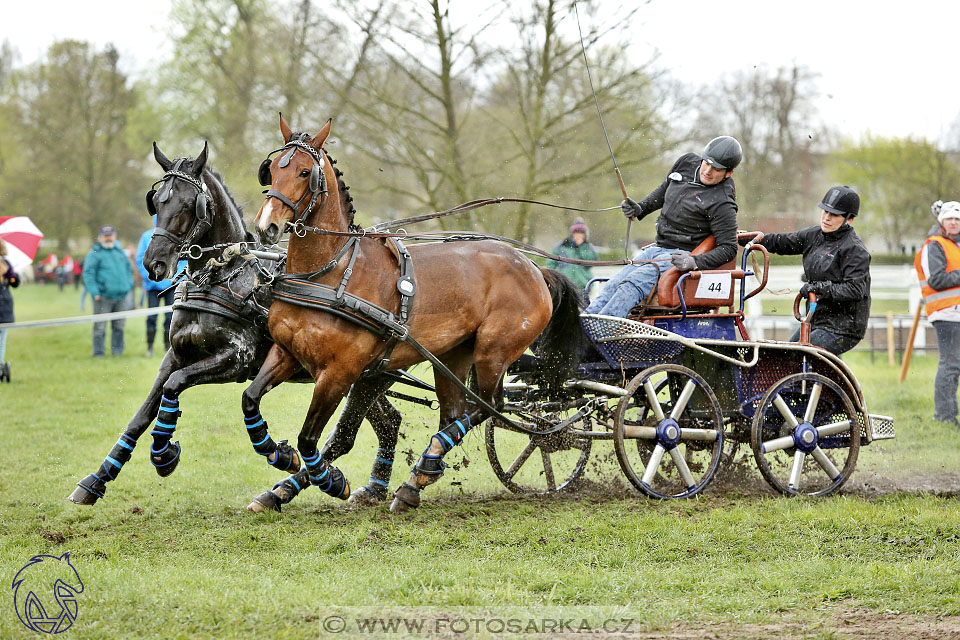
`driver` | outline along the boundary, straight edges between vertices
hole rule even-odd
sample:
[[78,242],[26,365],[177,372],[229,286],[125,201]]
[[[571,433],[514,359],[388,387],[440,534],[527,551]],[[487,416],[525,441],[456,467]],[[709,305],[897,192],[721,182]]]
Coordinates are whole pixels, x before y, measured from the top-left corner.
[[[646,298],[657,284],[660,274],[672,264],[683,272],[699,269],[714,269],[734,259],[737,251],[737,208],[735,188],[731,175],[742,158],[741,145],[734,137],[721,136],[709,141],[701,155],[687,153],[676,161],[666,179],[645,198],[638,203],[629,198],[622,201],[621,208],[625,217],[641,219],[658,209],[663,209],[656,222],[657,230],[655,243],[642,249],[633,259],[653,261],[626,266],[608,281],[598,295],[586,308],[585,313],[625,317],[633,307]],[[693,257],[688,253],[710,235],[716,237],[715,249]]]
[[[830,188],[818,205],[822,209],[820,224],[792,233],[765,235],[759,243],[773,253],[785,255],[803,254],[803,284],[799,292],[805,299],[811,292],[816,294],[818,305],[812,319],[810,340],[812,344],[839,355],[853,348],[863,339],[866,331],[870,308],[870,255],[850,223],[859,213],[860,197],[851,187],[838,185]],[[790,340],[798,342],[800,332],[798,328]]]

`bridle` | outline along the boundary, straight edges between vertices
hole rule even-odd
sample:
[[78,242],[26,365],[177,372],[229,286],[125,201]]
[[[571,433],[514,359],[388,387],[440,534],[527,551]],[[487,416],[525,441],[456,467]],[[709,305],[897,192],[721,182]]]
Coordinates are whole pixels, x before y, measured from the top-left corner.
[[[319,201],[321,205],[328,193],[325,176],[323,169],[325,164],[323,153],[318,151],[306,141],[308,135],[304,133],[277,149],[273,150],[261,164],[257,174],[261,186],[268,186],[272,184],[272,177],[270,169],[272,155],[279,152],[287,151],[280,159],[278,165],[281,169],[288,166],[294,154],[299,150],[309,155],[313,162],[309,180],[309,187],[296,203],[279,191],[268,189],[263,192],[267,199],[274,198],[293,210],[295,216],[300,215],[295,224],[302,225]],[[309,196],[309,202],[303,212],[299,213],[300,207]]]
[[[187,182],[197,189],[197,196],[195,202],[195,222],[189,231],[182,237],[160,227],[154,228],[154,236],[160,236],[172,243],[178,252],[182,252],[184,246],[191,246],[212,227],[212,213],[208,216],[208,209],[210,201],[206,184],[201,180],[181,171],[180,167],[184,161],[182,157],[176,161],[172,169],[168,170],[161,179],[152,184],[152,189],[146,194],[147,208],[151,216],[157,213],[152,199],[156,193],[159,203],[164,203],[169,199],[173,189],[173,183],[177,179]],[[155,189],[159,183],[160,190]]]

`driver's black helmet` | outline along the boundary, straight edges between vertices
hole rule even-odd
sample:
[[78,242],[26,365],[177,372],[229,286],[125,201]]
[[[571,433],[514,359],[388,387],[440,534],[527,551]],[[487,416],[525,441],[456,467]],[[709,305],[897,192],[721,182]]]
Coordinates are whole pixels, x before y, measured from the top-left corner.
[[837,185],[829,189],[818,204],[820,208],[830,213],[837,215],[841,215],[849,219],[857,216],[859,212],[860,202],[859,196],[851,187],[844,185]]
[[740,144],[735,138],[728,136],[719,136],[707,143],[702,154],[702,158],[715,168],[731,171],[742,161],[742,149]]

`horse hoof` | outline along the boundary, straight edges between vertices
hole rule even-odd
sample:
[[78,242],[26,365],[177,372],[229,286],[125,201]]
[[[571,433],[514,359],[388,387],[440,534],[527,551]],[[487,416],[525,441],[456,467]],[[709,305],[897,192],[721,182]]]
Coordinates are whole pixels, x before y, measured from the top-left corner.
[[385,501],[387,497],[385,492],[381,495],[367,486],[362,486],[350,494],[347,502],[353,506],[364,507],[377,505]]
[[351,495],[349,482],[344,477],[344,487],[341,493],[337,498],[341,500],[348,500]]
[[157,472],[160,477],[167,477],[174,472],[179,463],[181,450],[179,442],[170,442],[159,452],[154,452],[151,446],[151,461],[155,467]]
[[281,512],[282,501],[280,497],[272,491],[265,491],[254,499],[254,501],[247,506],[248,510],[255,513],[261,513],[267,510],[272,510],[277,512]]
[[404,483],[395,493],[395,497],[390,507],[392,513],[402,514],[419,507],[420,503],[420,491],[411,485]]
[[79,486],[67,497],[67,500],[79,505],[94,505],[100,497]]

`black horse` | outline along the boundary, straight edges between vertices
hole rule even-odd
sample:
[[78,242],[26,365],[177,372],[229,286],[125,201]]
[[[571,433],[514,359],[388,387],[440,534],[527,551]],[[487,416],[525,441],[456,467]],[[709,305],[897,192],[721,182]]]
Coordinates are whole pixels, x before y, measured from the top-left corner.
[[[179,415],[179,395],[189,387],[211,383],[241,382],[255,378],[272,344],[266,325],[267,312],[273,300],[269,282],[274,274],[283,272],[283,265],[251,254],[248,248],[259,247],[253,235],[246,230],[241,211],[217,173],[206,165],[208,149],[206,144],[198,157],[169,160],[154,143],[154,157],[166,173],[146,196],[148,213],[157,216],[156,229],[142,262],[154,281],[173,277],[179,257],[188,253],[187,277],[177,288],[170,332],[170,343],[151,391],[97,471],[81,479],[68,499],[78,504],[92,505],[106,493],[106,483],[115,479],[149,425],[156,419],[150,457],[160,476],[172,474],[179,461],[181,446],[171,440]],[[377,502],[386,498],[401,416],[383,395],[396,378],[372,375],[354,385],[336,429],[323,449],[331,460],[350,451],[364,416],[372,423],[380,443],[369,484],[356,490],[350,499],[355,502]],[[245,425],[255,451],[266,457],[269,464],[287,472],[297,472],[301,466],[300,456],[286,441],[274,442],[268,434],[266,422]],[[312,383],[310,375],[300,371],[292,380]],[[274,500],[265,506],[278,510],[282,501]]]

